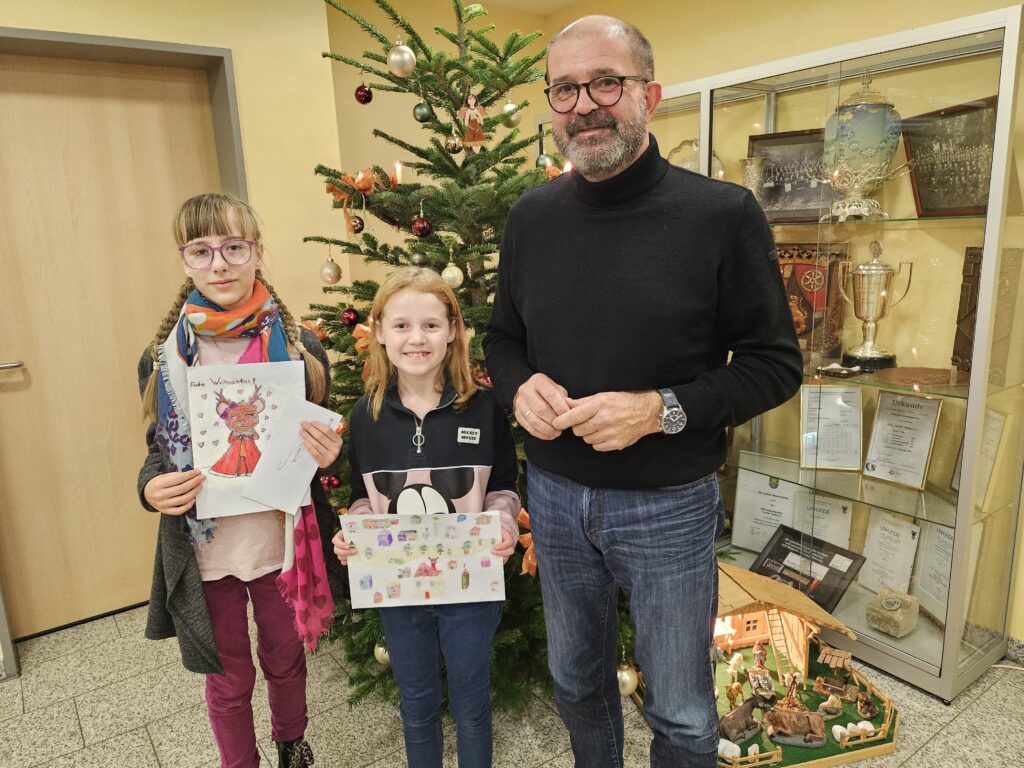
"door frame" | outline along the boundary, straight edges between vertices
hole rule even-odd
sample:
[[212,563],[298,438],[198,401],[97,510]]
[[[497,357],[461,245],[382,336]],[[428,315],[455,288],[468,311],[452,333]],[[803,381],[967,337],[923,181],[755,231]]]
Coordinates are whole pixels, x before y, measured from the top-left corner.
[[[0,53],[56,58],[70,58],[105,62],[174,67],[205,70],[209,89],[217,161],[223,189],[246,201],[248,197],[231,49],[143,40],[0,26]],[[20,665],[4,607],[2,589],[0,584],[0,681],[20,675]]]
[[135,39],[6,27],[0,26],[0,53],[121,63],[175,67],[205,70],[209,88],[218,165],[223,189],[248,202],[247,189],[231,49]]

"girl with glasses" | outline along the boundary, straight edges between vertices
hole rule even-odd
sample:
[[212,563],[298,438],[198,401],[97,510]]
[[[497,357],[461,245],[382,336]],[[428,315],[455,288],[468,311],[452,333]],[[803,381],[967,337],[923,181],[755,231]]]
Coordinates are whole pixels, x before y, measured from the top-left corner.
[[[304,735],[307,723],[305,645],[313,650],[330,623],[334,594],[345,595],[345,578],[327,545],[338,524],[319,480],[311,484],[312,503],[294,516],[294,535],[286,535],[291,518],[273,510],[204,521],[196,518],[195,501],[205,477],[193,466],[187,409],[186,372],[188,366],[304,360],[307,399],[325,405],[329,389],[329,367],[325,352],[312,332],[297,328],[295,320],[262,273],[263,247],[257,216],[245,202],[225,194],[203,194],[185,201],[172,225],[187,280],[137,367],[147,421],[148,454],[137,481],[143,507],[161,515],[146,636],[154,640],[177,636],[184,666],[205,675],[209,718],[224,768],[254,768],[260,764],[251,703],[255,679],[248,632],[247,604],[251,599],[257,631],[257,654],[268,684],[272,731],[281,768],[304,768],[314,762]],[[341,437],[321,422],[305,422],[300,430],[304,443],[324,474],[332,472],[340,461]],[[234,460],[232,471],[249,474],[259,455],[254,444],[246,450],[247,461]]]

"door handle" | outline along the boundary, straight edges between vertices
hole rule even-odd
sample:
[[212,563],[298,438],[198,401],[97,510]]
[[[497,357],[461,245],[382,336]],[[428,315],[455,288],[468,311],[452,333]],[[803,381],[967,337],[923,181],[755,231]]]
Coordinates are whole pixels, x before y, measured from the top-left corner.
[[15,361],[17,362],[4,363],[0,363],[0,370],[11,370],[18,369],[23,367],[23,361]]

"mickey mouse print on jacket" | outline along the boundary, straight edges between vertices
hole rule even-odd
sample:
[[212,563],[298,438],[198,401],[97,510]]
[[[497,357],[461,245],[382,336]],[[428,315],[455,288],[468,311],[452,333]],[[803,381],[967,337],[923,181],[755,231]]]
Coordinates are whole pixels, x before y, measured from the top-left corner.
[[518,466],[511,432],[505,415],[489,390],[477,392],[460,412],[454,409],[455,390],[446,385],[438,406],[421,419],[402,405],[393,384],[387,391],[378,421],[371,418],[365,398],[358,401],[350,416],[348,456],[352,472],[349,514],[433,514],[456,513],[476,514],[486,510],[499,510],[503,527],[517,536],[518,532],[514,517],[520,507],[517,489]]

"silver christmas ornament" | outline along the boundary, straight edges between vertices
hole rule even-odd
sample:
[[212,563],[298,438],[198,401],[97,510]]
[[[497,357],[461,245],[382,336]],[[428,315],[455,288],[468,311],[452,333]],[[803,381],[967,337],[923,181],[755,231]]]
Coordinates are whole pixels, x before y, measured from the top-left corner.
[[622,696],[630,696],[636,691],[639,684],[639,676],[637,670],[629,664],[623,663],[618,667],[617,674],[618,687]]
[[460,287],[464,280],[464,275],[461,269],[455,263],[450,261],[441,273],[442,279],[453,289]]
[[335,284],[339,282],[342,276],[342,269],[332,258],[328,258],[323,264],[320,269],[320,276],[323,282],[329,285]]
[[389,52],[387,56],[387,65],[390,72],[396,76],[401,77],[407,77],[415,70],[416,62],[416,56],[412,49],[404,44],[399,39],[396,44]]
[[506,104],[503,106],[502,111],[505,116],[503,123],[504,126],[511,128],[518,126],[521,121],[522,115],[522,111],[517,111],[518,106],[510,101],[506,101]]
[[390,665],[390,658],[389,653],[384,645],[380,644],[377,644],[374,649],[374,656],[377,662],[386,667]]

